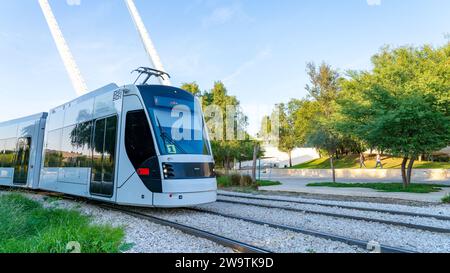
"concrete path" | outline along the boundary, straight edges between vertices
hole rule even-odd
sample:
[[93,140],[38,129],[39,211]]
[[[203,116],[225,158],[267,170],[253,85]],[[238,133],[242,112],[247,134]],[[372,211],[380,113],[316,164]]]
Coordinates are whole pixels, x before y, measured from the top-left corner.
[[[269,191],[275,191],[290,192],[314,194],[346,196],[355,197],[368,197],[381,198],[398,199],[425,202],[433,202],[440,203],[442,198],[446,195],[450,193],[450,188],[443,188],[443,191],[439,192],[425,194],[411,193],[401,193],[379,192],[373,189],[359,188],[342,188],[320,187],[307,187],[306,184],[314,182],[325,182],[324,179],[310,179],[277,177],[270,180],[280,181],[282,185],[266,187],[260,187],[260,190]],[[349,181],[349,178],[344,181],[337,181],[340,182],[381,182],[383,181],[367,179],[365,180],[360,178],[355,181]],[[443,184],[450,185],[450,181],[444,182],[437,182],[437,184]],[[262,179],[269,179],[263,176]],[[388,181],[392,183],[397,181]]]

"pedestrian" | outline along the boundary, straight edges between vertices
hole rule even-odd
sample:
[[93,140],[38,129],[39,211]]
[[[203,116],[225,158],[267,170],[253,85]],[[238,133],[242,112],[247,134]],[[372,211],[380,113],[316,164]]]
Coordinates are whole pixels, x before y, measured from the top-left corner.
[[383,168],[383,166],[381,160],[381,155],[379,154],[377,154],[376,160],[376,164],[375,169],[378,168],[379,165],[382,170]]
[[359,158],[360,162],[360,167],[361,169],[364,165],[364,168],[368,168],[367,167],[365,164],[365,157],[363,153],[360,153],[360,160]]

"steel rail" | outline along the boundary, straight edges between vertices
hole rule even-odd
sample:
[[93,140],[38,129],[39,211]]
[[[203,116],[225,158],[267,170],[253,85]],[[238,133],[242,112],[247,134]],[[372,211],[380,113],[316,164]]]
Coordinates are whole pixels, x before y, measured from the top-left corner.
[[223,196],[227,197],[248,199],[266,201],[271,201],[292,203],[301,204],[314,205],[328,207],[334,207],[346,209],[350,209],[364,211],[386,213],[388,214],[399,215],[427,218],[434,218],[440,220],[446,220],[450,221],[450,216],[438,215],[417,213],[392,210],[381,209],[360,207],[352,206],[331,204],[295,200],[280,199],[272,198],[260,197],[248,196],[244,196],[229,194],[218,194],[219,196]]
[[346,214],[341,214],[311,210],[302,209],[267,205],[253,203],[249,203],[238,201],[224,200],[220,199],[216,201],[218,202],[243,205],[260,207],[264,208],[279,209],[289,211],[321,215],[338,218],[348,219],[361,221],[372,222],[396,226],[400,226],[415,229],[433,232],[450,234],[450,229],[431,226],[420,225],[407,223],[403,222],[398,222],[387,220],[357,216],[350,215]]
[[[362,248],[366,250],[370,250],[369,247],[374,247],[373,242],[370,242],[337,235],[327,233],[323,232],[310,230],[297,227],[290,226],[284,225],[268,222],[261,221],[254,219],[225,214],[208,210],[204,210],[195,208],[186,208],[189,210],[205,213],[237,220],[240,220],[256,224],[270,227],[280,229],[287,230],[312,236],[327,239],[334,241],[341,242],[350,245],[354,245]],[[384,245],[379,245],[381,253],[416,253],[416,251],[412,250],[395,247]]]
[[100,205],[100,207],[113,210],[124,213],[128,215],[151,221],[153,223],[174,228],[183,232],[191,235],[209,240],[219,244],[226,247],[229,247],[240,252],[247,253],[272,253],[271,251],[255,246],[242,242],[219,235],[214,233],[190,226],[171,221],[150,215],[143,213],[137,212],[132,210],[121,208],[109,205]]

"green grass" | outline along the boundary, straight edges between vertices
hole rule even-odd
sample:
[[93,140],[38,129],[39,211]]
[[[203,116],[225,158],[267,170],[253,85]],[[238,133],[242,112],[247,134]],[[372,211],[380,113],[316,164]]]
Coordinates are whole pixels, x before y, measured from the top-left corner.
[[277,181],[272,181],[262,180],[258,180],[258,186],[262,187],[267,186],[272,186],[281,185],[281,182]]
[[445,203],[450,204],[450,194],[447,194],[446,196],[442,198],[442,202]]
[[[322,158],[302,163],[291,168],[293,169],[330,169],[330,162],[329,158]],[[346,156],[340,159],[335,160],[335,167],[338,169],[356,169],[360,167],[359,162],[359,155],[351,155],[350,156]],[[450,169],[450,162],[442,162],[416,161],[414,165],[414,169]],[[386,156],[382,158],[383,168],[390,169],[401,169],[402,158],[388,157]],[[375,156],[367,156],[365,163],[368,169],[375,168],[376,163]]]
[[443,187],[450,187],[445,185],[429,184],[411,184],[408,188],[404,188],[402,183],[341,183],[325,182],[323,183],[311,183],[306,186],[311,187],[323,187],[346,188],[367,188],[377,190],[381,192],[397,192],[420,193],[426,193],[437,192],[441,191]]
[[69,242],[75,241],[81,244],[81,252],[86,253],[116,253],[125,250],[131,246],[122,243],[125,235],[123,228],[116,228],[106,225],[92,225],[90,217],[82,215],[78,211],[50,208],[44,208],[42,204],[36,201],[31,200],[19,194],[7,194],[0,196],[0,253],[67,253],[66,247]]

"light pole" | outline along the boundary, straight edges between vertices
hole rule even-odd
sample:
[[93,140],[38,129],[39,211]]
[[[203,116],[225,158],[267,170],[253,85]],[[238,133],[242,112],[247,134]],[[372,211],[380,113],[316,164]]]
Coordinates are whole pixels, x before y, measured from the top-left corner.
[[72,84],[77,94],[77,95],[81,95],[86,94],[88,89],[82,76],[77,65],[69,48],[65,40],[60,28],[49,4],[47,0],[39,0],[39,3],[44,15],[54,40],[56,45]]
[[[127,6],[137,29],[146,51],[154,68],[158,70],[166,72],[160,58],[147,30],[139,13],[133,0],[124,0]],[[160,83],[164,85],[171,85],[170,79],[166,78],[159,78]]]

